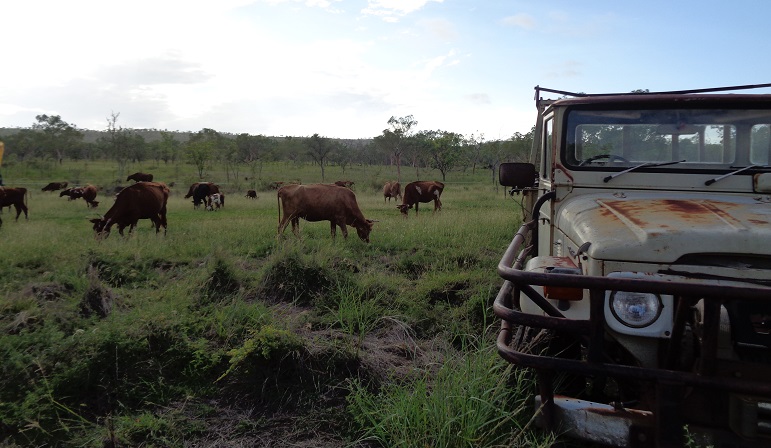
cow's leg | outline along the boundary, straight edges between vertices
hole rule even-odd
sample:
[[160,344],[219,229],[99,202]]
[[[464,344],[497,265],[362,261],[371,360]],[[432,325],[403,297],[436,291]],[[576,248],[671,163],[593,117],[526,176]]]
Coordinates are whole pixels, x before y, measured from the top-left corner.
[[22,203],[16,203],[18,204],[14,204],[17,212],[16,218],[16,222],[18,219],[22,211],[23,211],[25,215],[25,219],[28,219],[28,208]]
[[336,229],[337,225],[335,221],[333,220],[330,221],[331,235],[333,240],[336,239]]
[[[290,221],[290,220],[287,215],[284,215],[279,223],[278,227],[277,236],[280,237],[285,230]],[[293,225],[293,233],[294,231],[294,223]]]
[[291,220],[292,230],[296,237],[300,239],[299,228],[299,218],[292,218]]

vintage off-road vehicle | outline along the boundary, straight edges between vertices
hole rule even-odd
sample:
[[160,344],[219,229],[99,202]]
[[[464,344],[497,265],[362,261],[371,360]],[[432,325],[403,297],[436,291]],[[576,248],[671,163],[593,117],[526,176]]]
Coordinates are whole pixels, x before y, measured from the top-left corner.
[[[771,446],[771,166],[771,94],[728,93],[769,84],[675,92],[586,95],[536,87],[537,118],[532,163],[503,163],[498,180],[522,201],[527,214],[497,268],[504,282],[493,307],[502,324],[497,343],[499,354],[511,363],[534,370],[538,386],[534,399],[539,425],[561,434],[613,446]],[[522,334],[549,335],[541,349],[523,349]],[[563,98],[542,99],[544,92]]]

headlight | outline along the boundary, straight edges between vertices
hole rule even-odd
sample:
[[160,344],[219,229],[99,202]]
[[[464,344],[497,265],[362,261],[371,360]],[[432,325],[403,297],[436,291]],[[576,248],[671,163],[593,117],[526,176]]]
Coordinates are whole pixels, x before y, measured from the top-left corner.
[[663,307],[661,299],[658,295],[650,293],[629,292],[621,291],[614,291],[610,293],[609,303],[609,307],[613,315],[619,322],[628,327],[635,328],[643,328],[648,326],[655,322],[661,314]]

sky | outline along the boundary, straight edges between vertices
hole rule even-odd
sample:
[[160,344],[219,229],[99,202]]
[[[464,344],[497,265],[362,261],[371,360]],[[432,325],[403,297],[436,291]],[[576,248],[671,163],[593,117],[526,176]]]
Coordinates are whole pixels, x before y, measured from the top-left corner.
[[0,4],[0,52],[3,62],[0,72],[0,127],[32,127],[38,114],[55,115],[80,129],[105,130],[114,113],[121,128],[198,132],[205,128],[227,133],[275,136],[319,136],[335,138],[373,138],[389,128],[388,119],[412,116],[417,123],[413,130],[442,130],[488,141],[509,138],[516,132],[528,133],[535,121],[534,86],[588,93],[627,92],[638,89],[662,91],[771,83],[771,58],[767,54],[771,2],[764,0],[710,1],[672,0],[625,1],[523,0],[3,0]]

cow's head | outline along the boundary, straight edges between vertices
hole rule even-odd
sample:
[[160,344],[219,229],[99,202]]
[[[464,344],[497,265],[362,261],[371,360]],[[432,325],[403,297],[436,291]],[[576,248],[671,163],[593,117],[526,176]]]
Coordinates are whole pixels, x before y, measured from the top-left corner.
[[406,216],[408,214],[408,210],[413,207],[410,205],[405,204],[401,204],[396,206],[400,211],[402,214]]
[[355,227],[358,235],[363,242],[370,243],[369,236],[373,227],[373,224],[377,221],[366,219],[364,223],[359,222],[355,223]]
[[109,236],[109,229],[106,229],[107,220],[103,218],[93,218],[89,220],[93,225],[93,229],[95,232],[97,238]]

